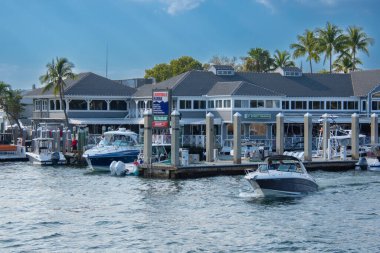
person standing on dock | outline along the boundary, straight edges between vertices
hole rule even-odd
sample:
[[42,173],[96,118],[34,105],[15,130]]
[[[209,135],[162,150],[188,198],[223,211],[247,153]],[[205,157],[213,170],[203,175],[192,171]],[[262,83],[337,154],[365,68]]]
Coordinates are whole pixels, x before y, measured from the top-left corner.
[[73,135],[72,146],[72,151],[74,151],[72,152],[77,151],[77,146],[78,142],[75,137],[75,135]]

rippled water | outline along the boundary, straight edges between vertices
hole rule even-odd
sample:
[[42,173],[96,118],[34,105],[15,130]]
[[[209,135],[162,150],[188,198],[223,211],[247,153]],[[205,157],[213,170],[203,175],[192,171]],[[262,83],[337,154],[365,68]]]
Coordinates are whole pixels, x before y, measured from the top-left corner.
[[380,252],[380,173],[373,172],[351,171],[338,173],[326,172],[312,172],[321,188],[319,192],[305,197],[293,199],[265,199],[255,197],[249,185],[242,176],[231,176],[184,180],[161,180],[132,177],[118,178],[103,174],[88,173],[82,169],[62,167],[58,168],[30,166],[26,163],[2,163],[0,167],[0,252],[28,252],[32,251],[65,252],[89,251],[96,252],[295,252]]

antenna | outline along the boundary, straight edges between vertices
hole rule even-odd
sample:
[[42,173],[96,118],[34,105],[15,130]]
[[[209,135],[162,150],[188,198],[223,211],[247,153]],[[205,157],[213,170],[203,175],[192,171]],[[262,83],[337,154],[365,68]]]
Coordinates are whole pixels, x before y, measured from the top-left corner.
[[106,45],[106,78],[108,78],[108,42]]

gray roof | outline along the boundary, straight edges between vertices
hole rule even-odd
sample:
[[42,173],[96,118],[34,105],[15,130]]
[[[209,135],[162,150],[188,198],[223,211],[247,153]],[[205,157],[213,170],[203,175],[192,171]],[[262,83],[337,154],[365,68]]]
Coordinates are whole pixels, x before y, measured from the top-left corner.
[[[212,88],[219,82],[229,82],[236,87],[236,82],[245,82],[252,85],[243,85],[241,89],[241,93],[233,93],[236,95],[253,94],[268,94],[271,92],[278,95],[284,95],[294,97],[346,97],[353,96],[353,90],[350,74],[304,74],[300,77],[291,77],[283,76],[277,73],[235,72],[235,75],[227,76],[216,75],[211,72],[205,71],[194,71],[194,70],[182,74],[160,83],[154,86],[161,87],[172,88],[173,96],[199,96],[207,94],[218,94],[222,95],[223,87]],[[228,93],[232,91],[234,87],[224,90]],[[259,86],[267,91],[262,90],[261,93],[257,90]],[[209,93],[213,88],[213,93]]]
[[[76,79],[69,79],[65,80],[65,95],[100,96],[130,96],[135,93],[136,89],[123,85],[119,83],[93,73],[89,72],[85,73],[81,73],[77,75]],[[35,89],[26,94],[26,96],[53,95],[53,88],[43,93],[43,87],[41,88]]]
[[209,96],[228,95],[251,96],[281,96],[281,94],[279,94],[273,91],[244,81],[235,81],[233,82],[217,82],[211,89],[208,93],[207,95]]
[[367,95],[375,86],[380,84],[380,70],[368,70],[366,71],[362,71],[352,72],[351,75],[354,94],[356,96],[367,96]]

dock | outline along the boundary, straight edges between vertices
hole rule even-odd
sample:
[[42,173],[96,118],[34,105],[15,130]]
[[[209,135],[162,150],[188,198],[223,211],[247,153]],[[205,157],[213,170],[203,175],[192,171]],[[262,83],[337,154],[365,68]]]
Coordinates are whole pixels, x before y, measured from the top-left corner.
[[[140,165],[140,175],[147,178],[181,179],[206,177],[215,176],[238,175],[244,175],[246,169],[257,169],[259,162],[254,162],[244,161],[240,164],[235,164],[231,161],[217,161],[215,162],[202,162],[185,166],[179,166],[177,167],[160,163],[146,164]],[[303,163],[308,171],[315,171],[320,170],[333,172],[350,170],[355,168],[355,164],[359,161],[355,160],[330,160],[326,161],[321,159],[316,159],[310,162],[303,162]]]

